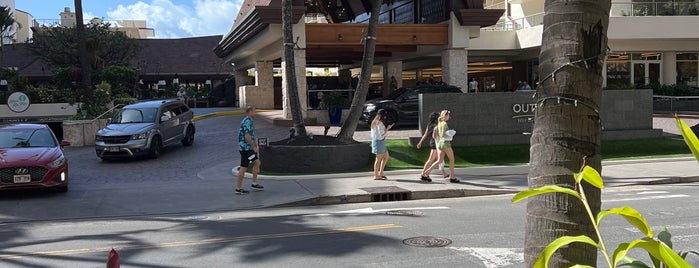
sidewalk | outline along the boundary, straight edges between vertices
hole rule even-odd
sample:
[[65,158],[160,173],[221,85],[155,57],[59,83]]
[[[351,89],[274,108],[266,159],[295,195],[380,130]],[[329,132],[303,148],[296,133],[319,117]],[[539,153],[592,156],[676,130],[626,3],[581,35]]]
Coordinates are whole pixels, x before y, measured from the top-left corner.
[[[521,166],[503,166],[464,168],[458,168],[454,170],[461,183],[451,183],[446,179],[440,178],[439,172],[432,172],[433,183],[424,183],[419,180],[419,170],[386,171],[387,181],[374,181],[370,172],[310,175],[278,176],[259,175],[260,182],[267,187],[266,192],[273,191],[275,195],[267,195],[263,198],[255,198],[249,202],[235,202],[242,208],[248,208],[253,204],[257,207],[269,207],[332,204],[407,200],[491,195],[515,193],[527,188],[527,175],[530,168],[526,165]],[[606,187],[667,183],[682,183],[699,182],[699,164],[693,157],[680,158],[619,161],[604,161],[602,174]],[[273,118],[280,116],[280,111],[258,112],[258,124],[267,131],[278,131],[283,134],[289,132],[286,127],[272,127]],[[230,168],[218,167],[206,171],[206,176],[219,177],[231,177]],[[394,137],[405,137],[418,136],[420,131],[413,129],[403,129],[391,132]],[[357,130],[354,136],[355,140],[366,141],[369,137],[369,130]],[[308,132],[318,135],[323,131],[323,126],[307,126]],[[662,125],[673,126],[667,120],[657,119]],[[328,135],[335,134],[340,127],[332,127]],[[217,112],[230,114],[232,109]]]

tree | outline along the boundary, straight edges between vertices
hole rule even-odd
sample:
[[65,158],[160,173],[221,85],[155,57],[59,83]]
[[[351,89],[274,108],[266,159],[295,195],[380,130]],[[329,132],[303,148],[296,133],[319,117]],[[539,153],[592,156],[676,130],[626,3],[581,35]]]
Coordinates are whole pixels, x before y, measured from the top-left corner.
[[[127,36],[122,32],[109,30],[111,24],[105,23],[99,24],[90,24],[86,26],[85,31],[87,59],[90,65],[94,70],[99,70],[107,66],[111,66],[115,65],[126,66],[130,65],[130,59],[136,56],[140,49],[140,46],[137,41]],[[41,30],[35,34],[29,47],[33,54],[52,67],[63,67],[80,66],[80,61],[79,54],[77,28],[61,27],[53,27],[41,26]]]
[[364,101],[368,92],[376,45],[376,36],[378,24],[378,19],[381,5],[384,0],[372,0],[372,5],[369,23],[366,37],[365,38],[365,48],[363,56],[360,76],[360,80],[357,86],[350,108],[348,117],[342,125],[340,131],[337,136],[337,138],[343,141],[352,141],[354,132],[358,124],[362,112]]
[[6,37],[13,38],[8,31],[14,25],[15,21],[9,8],[5,6],[0,6],[0,63],[2,63],[4,46],[4,41]]
[[83,22],[82,5],[82,0],[74,0],[74,3],[76,11],[76,28],[79,60],[81,69],[82,78],[83,96],[85,97],[84,101],[89,104],[92,103],[93,98],[93,94],[91,78],[91,68],[88,57],[87,46],[87,39],[85,33],[85,27]]
[[294,48],[292,25],[293,21],[292,6],[292,0],[282,0],[282,12],[283,36],[284,54],[286,82],[287,93],[289,98],[293,124],[295,135],[303,137],[307,135],[305,126],[303,120],[303,116],[300,103],[295,69]]
[[[601,138],[600,108],[602,81],[602,70],[607,48],[607,34],[611,1],[585,0],[559,1],[546,0],[545,5],[544,25],[539,63],[540,74],[544,75],[539,84],[536,95],[537,100],[530,152],[529,188],[534,188],[545,185],[556,185],[572,188],[575,182],[571,174],[579,172],[582,166],[588,165],[601,172],[600,142]],[[537,196],[530,199],[527,205],[527,218],[525,240],[525,267],[532,267],[543,248],[558,237],[566,235],[583,235],[597,237],[582,204],[576,198],[563,194]],[[590,245],[575,243],[556,253],[550,264],[556,267],[569,267],[576,263],[596,267],[597,251]],[[583,186],[594,214],[601,208],[600,190],[585,183]]]

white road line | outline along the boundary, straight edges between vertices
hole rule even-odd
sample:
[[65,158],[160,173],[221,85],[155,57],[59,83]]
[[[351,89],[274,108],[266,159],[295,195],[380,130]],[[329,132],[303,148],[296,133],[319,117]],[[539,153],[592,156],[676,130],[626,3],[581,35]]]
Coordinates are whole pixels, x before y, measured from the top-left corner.
[[666,199],[673,198],[690,197],[687,195],[681,194],[678,194],[674,195],[669,195],[653,196],[633,197],[628,198],[612,199],[603,199],[603,202],[613,202],[630,201],[647,200]]
[[514,265],[524,263],[523,248],[480,248],[458,247],[447,247],[450,249],[467,253],[481,260],[486,268],[495,268]]
[[[668,228],[666,229],[671,233],[672,233],[677,230],[694,229],[699,229],[699,224],[694,224],[692,223],[690,224],[671,225],[667,226],[651,226],[652,231],[653,230],[658,230],[658,232],[664,228]],[[640,231],[636,228],[632,227],[628,227],[623,229],[632,232],[640,233]],[[674,240],[676,236],[673,235]],[[695,236],[699,236],[699,235],[693,235]]]
[[671,192],[665,191],[643,191],[636,194],[639,194],[637,195],[652,194],[667,194]]
[[364,208],[352,210],[332,212],[328,213],[322,213],[307,215],[310,216],[326,216],[342,214],[347,215],[353,215],[374,214],[383,213],[393,211],[417,210],[430,210],[449,209],[449,207],[441,206],[437,207],[419,207],[401,208],[379,209],[375,210],[372,208]]
[[633,187],[629,187],[625,188],[613,188],[615,189],[610,188],[606,188],[602,191],[607,193],[622,192],[631,192],[640,191],[649,190],[652,188],[642,187],[637,187],[639,188]]

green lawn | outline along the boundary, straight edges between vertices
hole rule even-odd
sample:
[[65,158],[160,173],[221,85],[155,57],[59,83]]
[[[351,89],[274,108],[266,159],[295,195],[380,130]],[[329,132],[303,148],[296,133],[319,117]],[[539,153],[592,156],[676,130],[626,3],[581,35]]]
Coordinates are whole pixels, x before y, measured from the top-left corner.
[[[693,156],[681,136],[675,137],[666,137],[654,139],[625,140],[621,141],[602,141],[602,152],[603,160],[614,160],[656,158],[680,157]],[[529,145],[500,145],[486,146],[454,147],[456,162],[456,167],[466,167],[500,165],[517,165],[529,163]],[[391,157],[385,170],[408,169],[414,169],[421,168],[430,153],[429,148],[423,148],[419,150],[414,147],[410,146],[407,139],[393,139],[386,142]],[[372,166],[368,166],[367,170],[372,170]]]

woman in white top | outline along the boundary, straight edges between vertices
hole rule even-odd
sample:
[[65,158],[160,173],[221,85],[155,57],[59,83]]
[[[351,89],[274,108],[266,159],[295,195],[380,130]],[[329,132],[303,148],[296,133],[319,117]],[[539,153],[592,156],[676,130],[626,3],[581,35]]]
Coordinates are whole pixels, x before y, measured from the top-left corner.
[[387,128],[383,121],[385,120],[387,115],[387,111],[383,109],[380,109],[372,121],[371,124],[372,153],[376,155],[375,159],[374,168],[374,180],[386,180],[387,178],[384,174],[384,169],[386,164],[389,159],[389,154],[386,147],[385,140],[389,130],[392,128],[393,124],[390,124]]
[[437,142],[438,156],[438,160],[431,165],[427,170],[423,176],[429,176],[430,172],[440,164],[444,162],[445,155],[449,158],[450,162],[449,164],[450,172],[449,181],[453,183],[458,183],[461,181],[455,176],[454,169],[454,153],[451,147],[451,141],[456,132],[452,129],[449,129],[447,122],[450,118],[450,111],[444,110],[440,112],[439,122],[437,126],[433,132],[433,137]]

